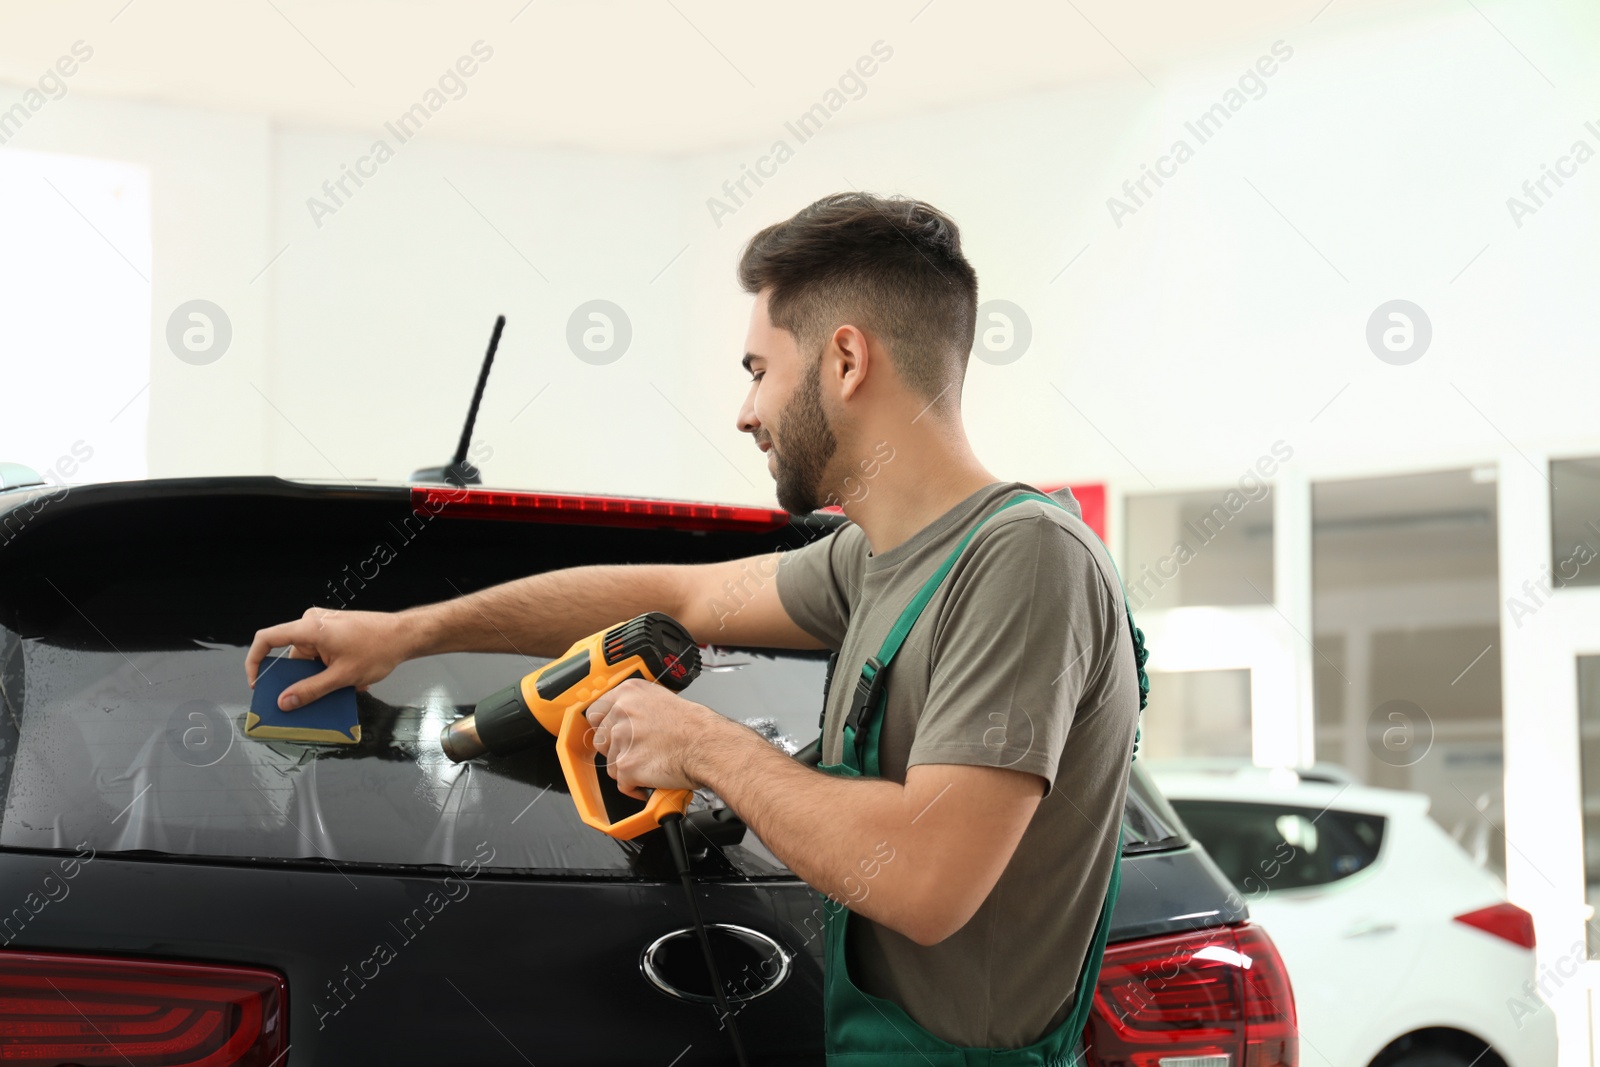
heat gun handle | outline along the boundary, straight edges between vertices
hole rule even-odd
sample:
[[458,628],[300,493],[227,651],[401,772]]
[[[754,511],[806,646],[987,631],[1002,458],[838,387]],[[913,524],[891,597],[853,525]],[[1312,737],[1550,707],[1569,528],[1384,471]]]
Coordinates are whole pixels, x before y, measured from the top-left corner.
[[609,821],[600,785],[592,730],[584,714],[586,707],[573,706],[566,711],[556,742],[557,754],[573,800],[580,816],[586,824],[619,840],[629,840],[658,827],[663,816],[669,812],[685,813],[692,796],[692,790],[653,789],[642,810],[613,823]]

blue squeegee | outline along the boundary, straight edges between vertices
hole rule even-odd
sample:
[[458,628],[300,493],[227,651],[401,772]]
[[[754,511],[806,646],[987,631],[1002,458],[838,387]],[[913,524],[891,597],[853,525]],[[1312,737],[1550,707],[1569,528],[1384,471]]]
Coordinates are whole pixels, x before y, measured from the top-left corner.
[[320,661],[279,656],[264,660],[258,673],[245,726],[245,736],[258,739],[333,744],[357,744],[361,739],[355,688],[347,686],[339,688],[293,711],[282,711],[277,703],[281,693],[296,683],[319,673],[326,668]]

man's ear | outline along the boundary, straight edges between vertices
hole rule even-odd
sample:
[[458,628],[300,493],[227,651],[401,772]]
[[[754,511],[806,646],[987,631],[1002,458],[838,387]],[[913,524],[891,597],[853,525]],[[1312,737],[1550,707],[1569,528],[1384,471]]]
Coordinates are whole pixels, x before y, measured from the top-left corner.
[[858,328],[848,324],[837,327],[830,340],[830,349],[836,360],[836,371],[839,376],[840,399],[849,401],[862,386],[873,369],[866,335]]

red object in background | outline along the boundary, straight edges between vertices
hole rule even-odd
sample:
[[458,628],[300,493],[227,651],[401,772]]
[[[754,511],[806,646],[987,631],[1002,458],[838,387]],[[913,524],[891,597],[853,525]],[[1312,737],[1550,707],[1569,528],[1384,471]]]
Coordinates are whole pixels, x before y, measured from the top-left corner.
[[[1106,527],[1105,523],[1106,503],[1105,487],[1103,483],[1070,484],[1071,493],[1081,506],[1083,520],[1102,541],[1106,542]],[[1061,488],[1069,483],[1037,483],[1034,488],[1047,495]],[[824,512],[842,513],[842,506],[834,505],[818,509]]]
[[[1104,483],[1069,484],[1072,495],[1080,504],[1083,520],[1104,543],[1107,539],[1106,526],[1106,491]],[[1047,495],[1069,483],[1036,483],[1036,487]]]

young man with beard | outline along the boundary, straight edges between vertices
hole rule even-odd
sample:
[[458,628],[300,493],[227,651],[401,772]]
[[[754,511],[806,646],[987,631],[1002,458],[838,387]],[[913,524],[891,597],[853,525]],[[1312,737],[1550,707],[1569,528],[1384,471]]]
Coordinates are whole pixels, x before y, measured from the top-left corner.
[[[820,768],[801,765],[745,726],[654,684],[626,681],[587,709],[596,743],[621,791],[642,800],[650,788],[713,789],[783,862],[826,898],[825,1046],[833,1062],[962,1065],[1002,1048],[1006,1065],[1067,1063],[1076,1056],[1117,884],[1120,822],[1141,701],[1143,662],[1114,565],[1067,490],[1044,500],[1029,486],[992,475],[972,452],[959,417],[962,383],[975,329],[978,284],[951,219],[921,201],[847,193],[827,197],[752,237],[739,262],[740,285],[755,297],[742,363],[752,380],[736,422],[766,454],[781,507],[799,515],[839,499],[850,522],[797,550],[719,564],[578,567],[528,577],[457,599],[393,614],[309,611],[304,619],[259,631],[246,662],[248,676],[272,646],[323,659],[328,669],[284,693],[290,707],[342,685],[370,685],[411,656],[466,650],[560,654],[576,639],[650,609],[671,613],[702,643],[834,650],[836,667],[826,700]],[[737,613],[716,611],[725,581],[772,573]],[[861,463],[891,453],[863,485]]]

